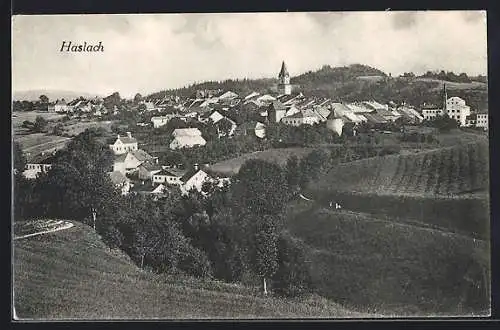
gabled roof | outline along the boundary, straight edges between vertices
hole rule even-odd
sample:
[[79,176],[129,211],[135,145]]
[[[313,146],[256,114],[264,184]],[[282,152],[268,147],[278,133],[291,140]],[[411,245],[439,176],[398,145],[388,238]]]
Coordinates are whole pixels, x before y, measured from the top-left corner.
[[137,149],[139,150],[135,150],[128,152],[130,153],[141,162],[150,161],[155,159],[158,157],[154,157],[150,155],[145,151],[141,149]]
[[177,140],[181,145],[188,146],[199,145],[203,145],[207,142],[206,141],[201,135],[187,136],[179,135],[181,136],[175,136],[175,140]]
[[244,98],[246,100],[248,100],[256,97],[260,95],[261,94],[257,92],[253,92],[251,93]]
[[148,171],[157,171],[162,169],[162,167],[155,162],[147,161],[140,165],[140,167],[142,167]]
[[57,100],[55,104],[56,105],[67,105],[66,101],[63,99],[61,100]]
[[200,169],[197,170],[193,168],[193,169],[188,170],[181,178],[181,181],[185,183],[186,182],[196,174],[201,171],[202,172],[207,173]]
[[38,154],[32,157],[27,163],[32,164],[52,164],[55,160],[55,154],[51,153],[46,153],[44,154]]
[[117,140],[119,140],[124,144],[128,144],[137,143],[137,140],[135,138],[126,136],[122,136],[118,135],[115,141],[115,144]]
[[318,118],[317,114],[315,114],[312,110],[308,109],[305,109],[303,110],[283,118],[309,118],[311,117]]
[[130,180],[124,175],[124,174],[119,171],[114,171],[108,173],[113,184],[118,185],[125,183]]
[[187,172],[188,171],[177,169],[162,169],[161,171],[155,174],[155,175],[164,176],[183,177]]
[[388,121],[383,117],[374,112],[371,113],[366,113],[362,114],[367,118],[368,121],[375,123],[384,123]]
[[285,105],[281,102],[277,100],[275,100],[269,105],[269,109],[274,109],[276,111],[283,110],[281,111],[286,111],[286,109]]
[[238,97],[238,94],[235,93],[231,91],[228,91],[219,96],[219,99],[233,99]]
[[125,153],[126,154],[117,155],[114,160],[115,163],[121,163],[125,162],[125,161],[127,154]]
[[180,136],[190,137],[201,136],[201,131],[197,128],[178,128],[180,129],[175,129],[172,134],[175,137],[182,137]]

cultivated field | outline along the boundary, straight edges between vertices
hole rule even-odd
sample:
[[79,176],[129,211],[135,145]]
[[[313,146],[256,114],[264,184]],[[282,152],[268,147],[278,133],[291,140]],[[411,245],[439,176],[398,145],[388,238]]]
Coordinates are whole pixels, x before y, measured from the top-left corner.
[[349,311],[337,304],[315,295],[301,301],[262,297],[256,289],[210,281],[195,280],[180,276],[158,275],[138,269],[123,253],[110,250],[88,226],[76,222],[73,228],[53,233],[14,241],[14,272],[15,308],[18,318],[27,319],[95,319],[210,318],[263,318],[312,317],[316,318],[361,317],[375,317],[376,315],[361,314]]
[[427,196],[446,195],[456,195],[481,191],[487,191],[489,186],[489,152],[487,143],[481,142],[476,142],[463,145],[438,149],[414,154],[398,155],[390,155],[365,159],[348,163],[341,164],[333,168],[318,180],[310,185],[314,191],[335,191],[387,195]]
[[45,152],[61,149],[70,141],[70,138],[52,135],[47,134],[43,133],[30,133],[32,134],[14,136],[14,140],[20,143],[22,150],[27,153],[28,159],[32,156]]
[[446,87],[448,90],[475,89],[487,89],[487,84],[480,82],[472,81],[474,82],[467,83],[453,82],[445,81],[437,79],[429,78],[417,78],[416,80],[420,81],[429,82],[436,82],[440,83],[440,85],[434,89],[436,90],[441,90],[442,88],[442,84],[446,82]]
[[36,117],[40,116],[47,120],[48,121],[55,121],[61,119],[66,115],[52,112],[45,112],[31,111],[29,112],[13,112],[12,115],[12,125],[14,130],[15,130],[21,126],[24,121],[29,121],[34,122]]
[[295,237],[307,245],[309,264],[315,289],[323,295],[356,310],[365,310],[395,316],[489,315],[489,295],[486,283],[489,278],[489,246],[487,242],[423,226],[399,223],[386,218],[380,218],[367,214],[330,210],[314,203],[302,200],[289,205],[288,229]]
[[259,151],[242,155],[238,157],[216,163],[208,168],[214,172],[226,175],[233,175],[237,174],[240,168],[247,160],[254,159],[258,159],[263,160],[283,166],[292,155],[296,155],[299,159],[305,156],[313,150],[312,148],[300,148],[284,148],[270,149],[263,151]]
[[72,121],[64,125],[63,128],[64,133],[68,135],[73,137],[81,133],[89,128],[103,128],[110,133],[111,129],[112,121],[98,121],[80,120],[78,121]]

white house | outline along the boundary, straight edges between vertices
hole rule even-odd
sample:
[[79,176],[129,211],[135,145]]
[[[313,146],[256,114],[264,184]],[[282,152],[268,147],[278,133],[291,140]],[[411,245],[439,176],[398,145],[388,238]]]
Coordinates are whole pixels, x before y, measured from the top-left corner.
[[163,126],[167,124],[171,119],[175,117],[176,116],[172,114],[168,114],[164,116],[153,116],[151,119],[152,125],[153,123],[153,128],[158,128]]
[[151,162],[149,161],[145,161],[138,166],[138,178],[141,180],[151,180],[153,176],[162,170],[162,166],[158,165],[156,161]]
[[470,114],[470,107],[466,105],[466,101],[458,97],[452,97],[446,100],[446,111],[448,115],[451,119],[455,119],[461,126],[466,126],[466,119]]
[[150,155],[146,152],[139,149],[140,150],[135,150],[125,153],[127,154],[118,155],[115,159],[113,167],[113,171],[119,171],[123,173],[129,173],[133,172],[138,169],[141,164],[146,163],[157,163],[158,158]]
[[182,183],[182,178],[186,173],[186,171],[177,169],[164,169],[154,174],[152,178],[153,183],[158,184],[156,183],[160,184],[179,185],[179,187]]
[[202,146],[206,144],[206,140],[202,137],[201,133],[198,128],[184,128],[180,129],[175,129],[172,134],[173,138],[174,138],[168,147],[173,150],[184,148],[189,148],[195,146]]
[[53,154],[48,154],[42,153],[34,158],[26,164],[25,170],[23,172],[23,176],[28,179],[35,179],[41,173],[47,173],[52,167],[53,158]]
[[112,150],[115,155],[119,155],[124,154],[131,151],[138,150],[138,144],[136,139],[132,137],[130,132],[127,132],[127,136],[123,137],[118,134],[116,139],[114,143],[109,145],[110,149]]
[[481,113],[477,113],[476,122],[476,127],[480,127],[484,129],[484,130],[488,130],[489,128],[489,126],[488,113],[480,112]]
[[305,124],[312,125],[318,123],[319,123],[320,119],[313,111],[309,109],[306,109],[299,112],[286,117],[281,118],[281,122],[287,125],[296,126],[300,126]]
[[202,170],[201,171],[196,165],[193,170],[188,172],[181,178],[182,184],[180,185],[181,193],[183,194],[187,194],[193,189],[201,192],[204,183],[210,180],[210,178],[208,174]]
[[68,112],[68,106],[65,100],[63,99],[61,100],[57,100],[55,104],[54,105],[54,111],[57,112]]

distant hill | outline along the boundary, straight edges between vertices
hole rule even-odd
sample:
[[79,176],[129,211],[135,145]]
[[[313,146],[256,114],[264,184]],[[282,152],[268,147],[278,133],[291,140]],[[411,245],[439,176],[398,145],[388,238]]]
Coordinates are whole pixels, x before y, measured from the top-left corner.
[[14,91],[13,96],[13,101],[24,101],[22,100],[31,101],[37,101],[41,95],[46,95],[49,99],[51,101],[64,98],[66,100],[72,100],[82,96],[85,98],[93,98],[97,96],[101,96],[101,95],[83,92],[68,91],[58,90],[46,90],[40,89],[37,90]]
[[[393,101],[398,103],[402,102],[419,107],[425,103],[430,104],[440,104],[442,96],[441,91],[444,82],[448,85],[448,97],[455,96],[462,97],[473,110],[488,110],[488,99],[487,84],[480,79],[487,81],[487,77],[478,78],[474,81],[468,82],[446,81],[440,78],[432,77],[417,77],[413,76],[399,77],[393,77],[378,69],[363,64],[354,64],[349,66],[333,67],[326,65],[317,70],[307,72],[291,78],[291,82],[295,91],[300,91],[309,96],[325,97],[340,101],[348,102],[371,99],[385,103]],[[197,90],[213,89],[231,90],[244,97],[254,91],[261,93],[276,93],[277,77],[272,78],[227,80],[223,81],[211,81],[194,84],[178,89],[164,90],[150,95],[149,97],[162,97],[166,94],[188,97],[194,95]]]

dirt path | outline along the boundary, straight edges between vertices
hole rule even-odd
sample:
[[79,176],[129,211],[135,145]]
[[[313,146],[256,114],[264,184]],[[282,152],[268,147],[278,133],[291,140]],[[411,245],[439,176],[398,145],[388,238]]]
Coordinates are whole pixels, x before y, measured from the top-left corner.
[[51,233],[67,229],[71,228],[75,225],[74,224],[69,222],[63,221],[56,227],[52,229],[38,232],[33,233],[20,236],[14,237],[14,240],[16,240],[31,237],[49,233]]

